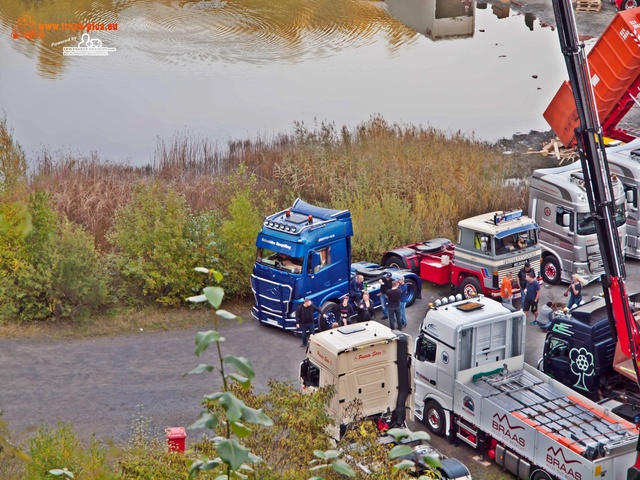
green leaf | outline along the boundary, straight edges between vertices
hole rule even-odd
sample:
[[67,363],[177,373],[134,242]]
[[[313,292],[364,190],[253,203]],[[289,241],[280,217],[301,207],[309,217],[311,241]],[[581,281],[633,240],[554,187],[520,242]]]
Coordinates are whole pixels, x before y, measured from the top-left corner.
[[215,280],[219,283],[221,282],[223,278],[223,274],[217,271],[212,269],[211,272]]
[[247,406],[243,406],[241,419],[245,422],[269,427],[273,425],[273,421],[261,409],[257,410]]
[[210,273],[210,269],[203,267],[197,267],[193,270],[203,273],[208,274]]
[[213,414],[206,411],[202,411],[198,420],[187,428],[190,429],[208,428],[212,430],[218,425],[219,420],[217,414]]
[[389,429],[386,433],[392,436],[397,440],[398,440],[409,437],[410,433],[408,430],[399,428],[391,428],[393,429]]
[[325,459],[325,452],[321,450],[313,450],[314,456],[315,456],[321,459]]
[[62,476],[66,478],[73,479],[75,478],[73,472],[69,471],[66,467],[62,469],[53,469],[49,471],[49,473],[55,476]]
[[440,467],[441,465],[440,459],[437,457],[429,455],[424,455],[422,458],[427,465],[434,467]]
[[392,468],[394,472],[400,470],[409,468],[415,466],[415,462],[414,462],[410,460],[406,459],[393,466],[393,468]]
[[413,449],[407,445],[396,445],[396,446],[392,448],[388,455],[389,459],[394,459],[400,457],[413,454]]
[[239,422],[230,422],[231,429],[236,436],[240,438],[244,438],[251,434],[252,430],[247,427],[241,423]]
[[243,357],[238,357],[230,355],[224,356],[224,363],[234,366],[238,372],[246,377],[251,380],[255,377],[255,373],[254,368],[251,361],[247,358]]
[[316,476],[312,476],[314,477],[311,477],[307,480],[324,480],[324,478],[322,477]]
[[221,303],[224,296],[224,290],[220,287],[204,287],[203,292],[209,302],[214,308],[218,309]]
[[250,450],[242,446],[234,439],[226,439],[219,442],[216,446],[217,452],[221,459],[231,467],[231,469],[236,470],[247,460]]
[[199,295],[195,296],[192,296],[187,298],[186,301],[188,301],[194,303],[201,303],[207,301],[207,297],[204,295]]
[[338,459],[339,460],[334,460],[331,464],[332,468],[337,472],[342,475],[349,477],[355,477],[356,475],[354,470],[347,463],[343,461]]
[[216,368],[212,365],[208,364],[199,364],[199,365],[186,374],[188,375],[195,374],[200,374],[206,372],[210,372],[214,370]]
[[228,320],[236,320],[238,317],[234,314],[225,310],[221,309],[216,311],[216,315],[220,316],[225,319]]
[[312,472],[321,470],[326,469],[330,466],[327,464],[321,464],[308,469]]
[[210,460],[212,459],[210,459],[203,463],[203,464],[200,468],[200,470],[205,471],[211,470],[219,466],[224,463],[218,456],[217,458]]
[[195,460],[191,465],[189,469],[189,480],[195,479],[196,477],[197,472],[199,471],[203,464],[203,462],[199,460]]
[[234,422],[239,420],[242,416],[244,404],[243,402],[230,392],[224,392],[220,397],[219,402],[225,410],[227,419],[230,422]]
[[219,333],[213,330],[205,332],[197,332],[195,339],[196,346],[195,355],[199,357],[201,353],[207,349],[209,345],[213,342],[223,341]]
[[223,393],[224,392],[214,392],[216,393],[209,394],[204,396],[205,399],[214,401],[221,397]]
[[324,458],[327,459],[337,458],[340,456],[340,452],[336,450],[328,450],[324,452]]
[[256,463],[260,463],[263,461],[262,458],[252,453],[249,454],[248,462],[251,463],[255,464]]
[[410,432],[409,438],[412,440],[421,440],[428,441],[430,440],[430,436],[427,432],[423,431],[413,431],[415,432]]
[[247,378],[239,374],[235,373],[232,373],[228,375],[228,376],[242,386],[245,390],[249,389],[251,385],[251,381]]

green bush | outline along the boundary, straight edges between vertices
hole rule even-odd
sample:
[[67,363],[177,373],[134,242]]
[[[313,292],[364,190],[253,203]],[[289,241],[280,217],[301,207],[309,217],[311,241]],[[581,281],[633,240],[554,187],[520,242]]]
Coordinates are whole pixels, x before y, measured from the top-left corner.
[[[129,288],[129,299],[139,295],[167,306],[174,306],[184,304],[184,298],[202,289],[202,278],[195,273],[191,266],[206,263],[211,264],[211,260],[215,257],[215,245],[212,240],[213,230],[213,220],[205,215],[197,217],[192,214],[182,195],[170,188],[163,188],[158,182],[137,184],[134,188],[130,202],[116,212],[113,229],[108,236],[108,240],[115,246],[115,253],[110,260]],[[203,249],[203,245],[211,246],[211,249]]]
[[94,437],[87,448],[79,440],[70,424],[58,421],[57,428],[53,429],[47,425],[40,427],[33,438],[28,440],[26,449],[32,459],[24,464],[24,471],[20,479],[25,480],[36,480],[45,479],[50,480],[55,477],[49,473],[50,470],[66,468],[73,473],[76,480],[107,480],[120,478],[113,471],[107,460],[107,449]]
[[6,116],[0,120],[0,197],[8,197],[16,195],[18,191],[26,187],[27,179],[27,164],[25,155],[22,147],[13,138],[13,132],[8,128]]
[[[93,245],[93,238],[82,229],[64,219],[60,222],[50,207],[48,195],[38,192],[31,196],[25,213],[13,203],[0,204],[0,212],[5,220],[3,235],[4,241],[0,246],[0,319],[21,321],[44,320],[52,317],[59,318],[76,319],[86,315],[94,308],[102,306],[106,297],[107,283],[100,258]],[[31,221],[30,230],[25,234],[23,227],[24,215],[28,215]]]

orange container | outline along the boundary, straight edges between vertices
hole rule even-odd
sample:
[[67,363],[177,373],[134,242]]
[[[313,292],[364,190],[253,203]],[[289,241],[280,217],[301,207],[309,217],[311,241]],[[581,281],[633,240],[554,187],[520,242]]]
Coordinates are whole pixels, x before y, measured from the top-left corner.
[[[634,99],[640,91],[640,8],[618,12],[591,50],[587,56],[599,119],[602,126],[604,135],[625,141],[629,141],[634,138],[615,128],[634,103]],[[565,146],[575,144],[575,130],[580,124],[570,84],[565,81],[545,111],[543,116]]]
[[185,450],[186,431],[184,427],[174,427],[165,429],[168,447],[169,451],[178,452],[184,452]]

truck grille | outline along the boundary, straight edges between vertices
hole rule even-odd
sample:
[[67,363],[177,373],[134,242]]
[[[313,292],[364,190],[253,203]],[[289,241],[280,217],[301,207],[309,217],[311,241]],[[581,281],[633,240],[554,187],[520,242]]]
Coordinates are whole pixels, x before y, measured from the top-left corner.
[[[512,275],[512,284],[517,287],[517,283],[518,273],[523,267],[523,265],[518,265],[518,266],[507,268],[500,268],[499,273],[499,285],[501,285],[502,280],[509,271]],[[536,276],[540,276],[540,270],[541,262],[539,257],[536,257],[529,260],[531,267],[535,270]]]
[[291,299],[292,293],[292,286],[280,284],[266,279],[260,278],[252,274],[251,277],[251,284],[255,302],[260,311],[283,318],[286,317]]

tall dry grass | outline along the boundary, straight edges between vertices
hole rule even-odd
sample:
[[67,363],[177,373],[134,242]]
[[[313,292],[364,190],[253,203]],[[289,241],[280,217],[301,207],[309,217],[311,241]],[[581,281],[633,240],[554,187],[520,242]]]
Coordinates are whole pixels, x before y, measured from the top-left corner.
[[[355,245],[362,238],[362,255],[393,247],[393,241],[416,241],[437,236],[454,237],[459,219],[489,211],[524,207],[525,190],[517,185],[505,186],[504,181],[511,169],[503,156],[495,147],[459,133],[446,133],[433,128],[389,123],[378,115],[352,129],[324,122],[311,128],[299,122],[292,133],[227,142],[223,147],[207,139],[182,132],[169,139],[158,139],[153,165],[141,167],[105,162],[93,155],[81,158],[43,153],[34,170],[30,187],[50,191],[56,209],[75,222],[83,225],[95,236],[98,247],[107,251],[106,234],[111,228],[115,211],[128,202],[134,183],[157,179],[183,194],[194,213],[209,209],[225,212],[238,180],[237,176],[254,174],[258,180],[256,189],[267,192],[276,204],[284,208],[299,196],[312,203],[352,210],[356,229]],[[363,238],[388,218],[386,224],[381,239]],[[392,214],[400,209],[411,221],[401,222]],[[239,165],[247,166],[239,175]]]

